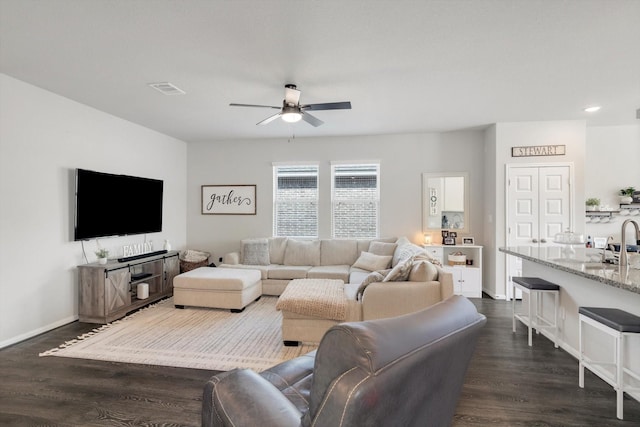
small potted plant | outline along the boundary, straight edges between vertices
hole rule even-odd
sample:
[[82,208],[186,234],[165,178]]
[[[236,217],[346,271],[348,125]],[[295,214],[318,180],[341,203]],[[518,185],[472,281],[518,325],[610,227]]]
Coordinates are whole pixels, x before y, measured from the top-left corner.
[[107,258],[109,254],[109,251],[105,249],[101,248],[99,250],[95,251],[95,255],[96,255],[100,264],[106,264],[107,262]]
[[619,191],[620,201],[621,204],[628,204],[632,203],[633,199],[633,195],[635,191],[635,187],[627,187],[629,188],[624,188]]
[[588,198],[585,203],[587,207],[587,210],[595,211],[599,210],[600,206],[600,199],[596,198]]

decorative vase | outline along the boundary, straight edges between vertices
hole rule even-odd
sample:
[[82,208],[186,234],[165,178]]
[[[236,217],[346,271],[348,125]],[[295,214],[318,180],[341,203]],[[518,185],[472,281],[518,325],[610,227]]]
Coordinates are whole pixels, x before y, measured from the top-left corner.
[[164,247],[163,245],[164,250],[170,251],[171,249],[171,244],[167,238],[165,241],[164,239]]
[[98,258],[98,263],[101,264],[105,264],[107,263],[107,259],[106,257],[104,258]]
[[631,204],[633,200],[634,199],[630,196],[624,195],[626,196],[620,196],[620,203],[623,204]]

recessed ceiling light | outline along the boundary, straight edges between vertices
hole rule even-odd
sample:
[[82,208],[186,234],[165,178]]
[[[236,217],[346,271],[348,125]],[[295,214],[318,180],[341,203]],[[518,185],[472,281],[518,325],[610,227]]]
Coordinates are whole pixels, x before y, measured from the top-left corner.
[[590,106],[585,108],[584,109],[585,112],[592,113],[597,111],[601,109],[601,106],[595,105],[594,106]]

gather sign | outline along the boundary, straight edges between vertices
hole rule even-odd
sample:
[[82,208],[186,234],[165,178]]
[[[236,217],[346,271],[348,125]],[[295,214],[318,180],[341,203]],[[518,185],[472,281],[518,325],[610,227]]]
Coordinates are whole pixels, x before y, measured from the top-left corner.
[[545,156],[551,156],[566,155],[566,145],[542,145],[540,146],[526,146],[512,147],[512,157],[522,157]]

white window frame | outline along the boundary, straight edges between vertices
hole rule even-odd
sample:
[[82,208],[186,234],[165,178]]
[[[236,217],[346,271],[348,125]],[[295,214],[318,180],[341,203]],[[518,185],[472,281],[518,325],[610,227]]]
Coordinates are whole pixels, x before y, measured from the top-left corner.
[[[337,161],[331,162],[331,232],[332,238],[378,238],[380,234],[380,184],[381,180],[380,167],[380,160],[363,160],[361,161]],[[336,211],[336,206],[345,200],[338,200],[336,189],[336,173],[340,168],[349,167],[363,167],[365,166],[374,167],[376,172],[376,190],[372,201],[375,213],[375,231],[373,235],[369,234],[365,235],[361,234],[353,235],[343,235],[337,236]]]
[[[273,163],[273,228],[272,233],[274,237],[312,238],[318,238],[319,226],[319,197],[320,187],[319,183],[320,179],[320,168],[318,163],[302,162],[296,162],[294,163]],[[310,170],[315,169],[316,185],[316,190],[315,199],[310,202],[315,204],[315,232],[306,233],[305,235],[295,235],[284,233],[278,229],[278,223],[279,215],[278,208],[280,200],[279,199],[279,194],[278,179],[283,170],[288,169],[300,169],[309,168]]]

